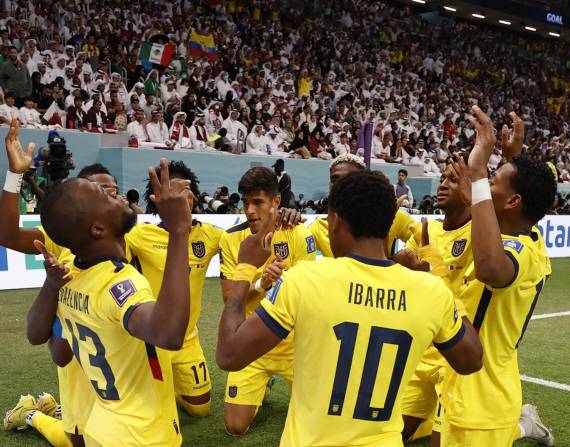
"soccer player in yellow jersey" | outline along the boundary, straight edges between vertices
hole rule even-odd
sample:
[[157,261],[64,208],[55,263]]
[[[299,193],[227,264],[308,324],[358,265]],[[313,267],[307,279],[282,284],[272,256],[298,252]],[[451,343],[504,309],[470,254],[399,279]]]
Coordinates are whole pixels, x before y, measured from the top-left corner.
[[[241,242],[250,235],[258,232],[263,225],[269,225],[274,232],[271,244],[273,254],[259,270],[249,293],[245,309],[245,316],[253,313],[266,293],[279,278],[282,272],[303,260],[315,260],[316,250],[313,236],[304,225],[297,225],[290,229],[276,229],[277,209],[280,203],[277,178],[274,172],[267,168],[257,167],[249,170],[242,176],[238,188],[242,198],[247,221],[229,229],[224,233],[220,242],[221,264],[221,281],[224,300],[228,298],[234,279],[234,274],[238,261],[238,253]],[[229,373],[227,380],[224,415],[226,429],[230,434],[237,435],[245,434],[262,403],[267,384],[273,374],[279,374],[291,385],[293,374],[293,345],[291,336],[261,358],[239,370]]]
[[[330,170],[330,188],[341,178],[349,173],[368,169],[360,157],[351,154],[347,154],[338,157],[331,163]],[[409,227],[414,221],[408,214],[398,209],[386,241],[388,255],[394,254],[395,244],[396,240],[406,241],[412,236]],[[333,257],[328,234],[328,219],[318,218],[308,227],[315,238],[317,249],[326,257]]]
[[423,353],[433,341],[454,368],[462,374],[474,373],[482,366],[482,349],[473,327],[459,317],[453,298],[442,279],[424,272],[414,272],[387,259],[385,241],[396,211],[396,201],[393,188],[383,177],[369,172],[355,172],[344,177],[333,186],[330,196],[328,216],[330,243],[336,259],[327,258],[315,263],[303,263],[294,267],[279,280],[255,312],[245,319],[244,313],[247,297],[258,267],[264,264],[271,253],[268,246],[271,235],[267,226],[242,242],[234,275],[234,282],[220,322],[217,355],[218,363],[222,369],[238,370],[274,347],[294,329],[294,384],[287,418],[281,441],[281,446],[402,446],[401,394]]
[[522,394],[517,359],[517,348],[521,341],[545,282],[548,271],[543,242],[533,228],[552,206],[556,191],[556,182],[547,166],[543,163],[524,156],[519,156],[504,164],[487,179],[487,164],[496,141],[493,124],[479,107],[474,106],[469,120],[477,132],[476,144],[469,157],[470,197],[472,221],[471,240],[474,262],[465,272],[466,285],[460,297],[474,326],[478,332],[485,354],[481,371],[468,377],[460,376],[451,371],[446,372],[442,396],[445,413],[441,442],[445,446],[509,446],[521,435],[528,435],[527,430],[542,430],[542,443],[552,445],[552,436],[544,426],[528,424],[523,416],[519,425],[522,402]]
[[[172,354],[172,364],[175,391],[178,402],[193,416],[207,416],[210,410],[211,400],[211,386],[209,370],[200,343],[198,329],[196,325],[200,315],[202,302],[202,293],[207,269],[211,259],[218,253],[220,240],[223,230],[210,224],[194,220],[191,227],[188,247],[190,272],[189,278],[191,293],[190,319],[184,345],[181,350]],[[127,248],[127,257],[131,262],[148,280],[155,295],[159,292],[162,283],[169,236],[168,228],[162,222],[158,224],[137,224],[125,237]],[[181,161],[170,161],[169,166],[170,180],[173,187],[191,180],[191,188],[195,197],[199,197],[198,181],[194,173]],[[147,213],[156,214],[157,210],[150,198],[153,193],[150,179],[146,186],[145,199],[148,203]],[[156,170],[160,175],[160,166]]]
[[169,231],[169,237],[164,277],[158,299],[154,295],[147,280],[132,266],[125,263],[124,235],[136,224],[136,215],[123,200],[111,197],[100,186],[83,179],[70,179],[56,186],[45,198],[41,213],[42,225],[51,239],[59,245],[68,247],[76,257],[70,269],[71,280],[57,291],[47,281],[40,293],[51,299],[57,295],[57,311],[66,339],[70,341],[72,348],[67,345],[67,355],[76,357],[97,396],[86,425],[84,435],[86,446],[177,446],[181,441],[173,386],[170,354],[162,350],[177,350],[182,347],[189,319],[188,241],[192,218],[188,197],[190,182],[183,188],[171,188],[166,159],[161,159],[161,178],[159,182],[154,169],[150,170],[154,193],[151,197]]
[[[463,282],[463,277],[465,270],[473,260],[470,241],[471,237],[471,220],[470,209],[463,201],[459,181],[452,168],[448,167],[442,174],[440,184],[437,191],[437,207],[445,212],[444,221],[434,220],[427,220],[429,241],[430,245],[439,249],[448,272],[449,285],[454,296],[458,298]],[[416,432],[419,425],[424,421],[433,418],[431,446],[439,446],[439,433],[441,429],[441,417],[442,407],[438,405],[446,362],[435,347],[430,346],[423,357],[404,392],[402,400],[402,412],[405,424],[403,434],[404,441],[408,439]],[[418,257],[420,247],[417,241],[412,237],[407,241],[406,248]]]
[[[95,398],[94,393],[88,388],[80,386],[82,380],[80,367],[77,361],[73,360],[64,368],[58,368],[59,391],[62,409],[61,413],[62,421],[53,418],[54,412],[51,405],[45,415],[43,402],[27,395],[14,409],[9,411],[4,421],[4,428],[11,430],[16,428],[20,429],[33,425],[54,447],[68,447],[72,442],[77,445],[82,445],[81,434]],[[13,250],[25,253],[39,253],[34,240],[42,241],[51,252],[61,259],[69,259],[71,255],[69,251],[51,241],[42,228],[19,228],[19,194],[16,189],[5,186],[0,197],[0,208],[2,215],[0,222],[0,244]],[[26,171],[32,162],[34,144],[29,145],[27,152],[23,151],[19,137],[19,121],[14,119],[6,138],[6,151],[9,164],[9,176],[16,179]],[[99,185],[113,197],[117,197],[118,189],[115,178],[100,163],[84,167],[79,173],[77,177],[87,179]],[[39,312],[28,316],[28,328],[48,327],[50,332],[54,316]],[[45,342],[44,334],[31,334],[31,341],[36,344]],[[25,417],[34,412],[32,419]]]

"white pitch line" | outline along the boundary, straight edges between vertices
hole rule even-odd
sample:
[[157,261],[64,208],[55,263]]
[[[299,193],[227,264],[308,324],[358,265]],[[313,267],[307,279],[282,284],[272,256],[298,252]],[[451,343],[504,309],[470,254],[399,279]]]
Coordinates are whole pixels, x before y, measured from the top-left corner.
[[530,377],[525,375],[520,375],[521,380],[527,382],[544,386],[556,389],[565,391],[570,392],[570,385],[560,383],[548,380],[537,378]]
[[535,315],[531,317],[531,320],[537,320],[549,318],[564,316],[570,316],[570,311],[564,311],[566,312],[549,313],[545,314]]

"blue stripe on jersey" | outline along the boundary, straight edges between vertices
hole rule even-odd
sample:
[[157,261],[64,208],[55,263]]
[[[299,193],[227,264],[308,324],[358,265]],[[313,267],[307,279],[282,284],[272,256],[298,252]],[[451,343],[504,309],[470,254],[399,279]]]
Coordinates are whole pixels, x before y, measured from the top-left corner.
[[65,339],[65,337],[63,333],[63,330],[60,319],[56,316],[53,321],[52,330],[52,336],[54,336],[61,339]]
[[505,250],[504,252],[507,256],[512,262],[514,266],[514,272],[513,276],[511,280],[507,285],[500,287],[495,287],[498,289],[503,289],[513,284],[517,277],[519,272],[519,264],[517,260],[514,255],[510,252]]
[[125,313],[123,319],[123,326],[130,334],[128,327],[128,323],[131,316],[134,311],[139,305],[139,303],[136,304],[132,305],[131,305],[127,311]]
[[433,343],[435,347],[439,350],[444,350],[449,349],[455,346],[463,337],[465,333],[465,326],[466,325],[462,324],[460,330],[449,340],[443,343]]
[[395,264],[395,262],[391,260],[384,260],[372,259],[361,256],[351,253],[350,253],[345,256],[351,258],[363,263],[370,265],[382,267],[387,267],[391,266]]
[[518,349],[520,342],[521,342],[527,328],[529,322],[533,313],[539,297],[545,282],[546,278],[543,278],[536,286],[536,293],[531,306],[524,323],[519,340],[517,342],[515,348]]
[[264,308],[260,306],[256,310],[256,312],[264,323],[268,326],[267,327],[279,337],[284,339],[289,335],[289,331],[281,326],[272,316],[270,316]]
[[486,313],[492,297],[492,291],[484,287],[483,292],[481,297],[472,323],[477,332],[479,332],[483,322]]
[[230,228],[226,230],[226,233],[231,233],[245,230],[249,228],[249,224],[247,220]]

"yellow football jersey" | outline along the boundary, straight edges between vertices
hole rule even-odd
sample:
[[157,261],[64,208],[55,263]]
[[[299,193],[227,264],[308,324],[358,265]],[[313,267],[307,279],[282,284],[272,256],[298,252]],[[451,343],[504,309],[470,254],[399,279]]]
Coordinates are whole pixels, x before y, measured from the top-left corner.
[[353,255],[334,259],[327,258],[315,263],[305,263],[293,268],[280,279],[256,312],[272,331],[283,339],[294,328],[294,385],[281,446],[312,446],[316,445],[339,446],[402,446],[401,432],[403,425],[400,409],[400,397],[426,348],[433,341],[443,349],[451,347],[461,339],[465,330],[457,312],[452,295],[441,278],[422,272],[414,272],[390,261],[371,260]]
[[[307,260],[312,261],[316,260],[316,250],[314,237],[304,225],[297,225],[290,229],[275,230],[272,239],[272,254],[264,266],[259,269],[255,280],[260,278],[265,266],[273,261],[276,255],[280,256],[284,263],[286,271],[300,261]],[[222,279],[232,280],[232,275],[238,262],[238,255],[241,242],[251,234],[248,222],[246,221],[227,229],[220,241],[220,270]],[[291,336],[268,353],[267,357],[273,359],[291,358],[293,354]],[[246,303],[246,316],[253,313],[266,293],[260,292]]]
[[[464,276],[466,268],[473,262],[473,256],[471,246],[471,220],[458,228],[450,230],[445,230],[443,226],[443,222],[438,220],[428,220],[428,231],[430,244],[440,249],[445,263],[449,270],[449,285],[455,298],[458,298],[464,282]],[[446,365],[447,363],[437,349],[431,346],[423,356],[422,361],[435,365]],[[415,239],[410,237],[405,246],[417,255],[419,247]]]
[[[190,319],[184,345],[189,344],[196,333],[195,328],[201,312],[203,287],[208,266],[212,258],[218,253],[219,243],[223,230],[210,224],[194,220],[189,238],[190,294]],[[166,260],[169,234],[160,224],[138,224],[125,236],[127,247],[127,258],[150,283],[154,296],[158,297],[163,279]]]
[[133,266],[108,258],[89,264],[75,260],[72,269],[73,279],[60,289],[58,303],[58,316],[76,357],[96,394],[96,398],[84,432],[103,446],[179,446],[181,442],[173,385],[170,354],[130,335],[127,330],[129,317],[139,304],[155,300],[148,282]]
[[460,297],[466,307],[469,318],[478,332],[484,353],[482,370],[469,376],[461,376],[450,370],[446,375],[442,397],[446,410],[446,415],[452,425],[465,428],[480,429],[506,428],[516,424],[520,416],[522,397],[517,355],[517,349],[532,315],[547,275],[546,251],[542,240],[535,230],[529,235],[510,236],[502,235],[504,249],[515,265],[515,277],[510,285],[502,288],[492,288],[475,279],[474,263],[465,272],[466,285]]
[[[387,255],[390,256],[394,254],[395,250],[395,243],[398,239],[406,242],[412,235],[411,231],[408,227],[415,222],[408,214],[398,209],[396,213],[395,218],[391,227],[386,241]],[[318,218],[308,227],[315,239],[317,248],[325,257],[334,257],[330,246],[330,242],[328,232],[328,221],[323,218]]]
[[[81,366],[74,357],[69,364],[63,368],[57,367],[60,401],[62,408],[62,418],[64,429],[67,433],[75,433],[77,428],[82,433],[84,430],[90,413],[96,397],[92,387],[81,369]],[[47,250],[54,254],[60,261],[65,261],[72,265],[75,256],[66,248],[58,245],[50,238],[42,227],[37,227],[44,237],[44,244]]]

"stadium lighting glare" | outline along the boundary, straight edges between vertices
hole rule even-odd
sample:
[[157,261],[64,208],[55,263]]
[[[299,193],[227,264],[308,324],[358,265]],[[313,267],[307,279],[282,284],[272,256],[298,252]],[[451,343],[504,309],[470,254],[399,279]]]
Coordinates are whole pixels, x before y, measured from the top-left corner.
[[448,11],[455,12],[457,11],[457,9],[453,7],[449,6],[444,6],[444,9]]
[[412,0],[413,2],[421,4],[425,4],[427,2],[424,0]]
[[485,16],[481,14],[476,13],[472,13],[471,15],[476,18],[483,19],[485,19]]
[[553,32],[549,32],[549,35],[556,37],[560,37],[560,34]]
[[529,31],[534,31],[532,32],[536,31],[536,28],[528,26],[525,26],[525,29]]
[[500,23],[504,25],[511,25],[511,22],[509,21],[503,20],[499,20],[499,24]]

